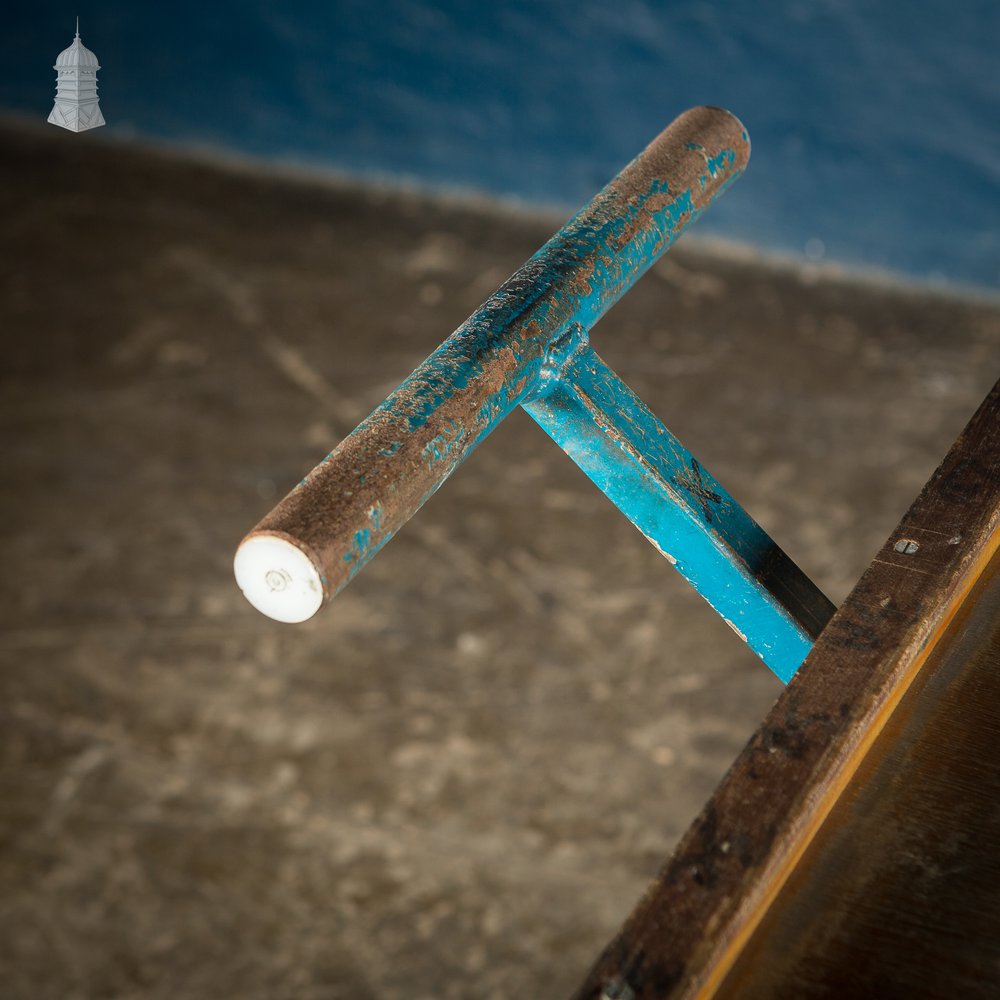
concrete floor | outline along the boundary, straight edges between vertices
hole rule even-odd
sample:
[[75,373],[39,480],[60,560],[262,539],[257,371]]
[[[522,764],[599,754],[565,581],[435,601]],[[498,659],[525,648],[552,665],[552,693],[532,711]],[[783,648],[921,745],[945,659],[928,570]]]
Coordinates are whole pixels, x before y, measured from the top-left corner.
[[[571,992],[778,693],[779,684],[522,412],[515,413],[324,614],[301,627],[272,624],[246,605],[231,579],[231,553],[246,530],[547,237],[558,220],[383,191],[287,180],[152,155],[85,135],[9,127],[0,132],[2,228],[0,434],[8,484],[2,495],[4,629],[0,641],[0,992],[6,998],[553,998]],[[595,329],[595,347],[836,602],[842,599],[1000,373],[1000,310],[971,303],[836,280],[818,270],[784,270],[681,245]]]

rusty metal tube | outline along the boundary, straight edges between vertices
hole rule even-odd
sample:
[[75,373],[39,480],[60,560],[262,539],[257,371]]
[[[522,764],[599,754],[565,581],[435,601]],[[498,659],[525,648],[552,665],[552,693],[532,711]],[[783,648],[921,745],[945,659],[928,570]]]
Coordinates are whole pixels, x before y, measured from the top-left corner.
[[265,614],[282,621],[304,621],[328,601],[429,498],[482,439],[517,405],[529,397],[547,360],[577,325],[589,330],[721,191],[745,169],[750,142],[739,119],[719,108],[699,107],[682,114],[485,302],[356,429],[253,529],[241,544],[234,563],[238,582],[250,602]]

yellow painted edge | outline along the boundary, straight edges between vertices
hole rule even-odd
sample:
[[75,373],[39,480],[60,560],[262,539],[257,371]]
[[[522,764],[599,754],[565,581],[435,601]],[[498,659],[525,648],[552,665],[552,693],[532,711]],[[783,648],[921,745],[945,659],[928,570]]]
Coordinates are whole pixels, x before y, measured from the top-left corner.
[[714,996],[831,812],[894,711],[945,632],[970,592],[1000,547],[1000,529],[994,528],[980,552],[970,565],[964,577],[963,584],[955,593],[924,646],[912,659],[882,703],[876,708],[867,726],[862,727],[863,735],[839,769],[827,777],[826,786],[813,807],[805,824],[788,839],[794,841],[781,858],[772,863],[777,867],[773,877],[758,879],[764,888],[737,930],[700,985],[694,982],[687,993],[697,1000],[709,1000]]

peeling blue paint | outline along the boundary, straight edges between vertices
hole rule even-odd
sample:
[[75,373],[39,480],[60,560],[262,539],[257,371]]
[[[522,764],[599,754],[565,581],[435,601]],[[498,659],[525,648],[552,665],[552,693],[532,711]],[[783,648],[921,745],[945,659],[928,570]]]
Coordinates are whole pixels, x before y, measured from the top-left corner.
[[460,443],[464,434],[464,428],[458,423],[453,421],[448,424],[446,430],[429,441],[423,451],[423,456],[428,465],[433,466],[437,463],[447,460],[451,454]]
[[[329,597],[346,584],[494,428],[520,403],[783,681],[793,675],[833,607],[723,488],[588,346],[588,331],[740,172],[748,154],[745,131],[725,111],[701,108],[681,116],[681,136],[708,136],[713,155],[699,142],[671,139],[669,129],[546,243],[392,393],[275,511],[275,523],[260,526],[304,539],[310,550],[321,554],[330,575]],[[328,522],[323,505],[331,495],[337,498],[338,516]],[[730,147],[741,133],[743,149]]]
[[763,530],[592,350],[582,344],[523,407],[688,581],[781,680],[787,682],[800,665],[833,608]]

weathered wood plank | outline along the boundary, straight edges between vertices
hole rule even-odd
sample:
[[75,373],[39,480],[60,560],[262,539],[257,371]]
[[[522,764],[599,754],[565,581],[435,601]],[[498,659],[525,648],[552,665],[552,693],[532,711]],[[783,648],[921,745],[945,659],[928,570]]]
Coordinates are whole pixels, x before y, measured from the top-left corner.
[[996,998],[1000,988],[1000,554],[994,558],[912,684],[778,896],[714,995],[720,1000],[838,998]]
[[730,770],[657,879],[591,971],[576,997],[687,997],[715,995],[871,749],[986,568],[1000,541],[1000,386],[999,382],[819,639],[809,657]]

